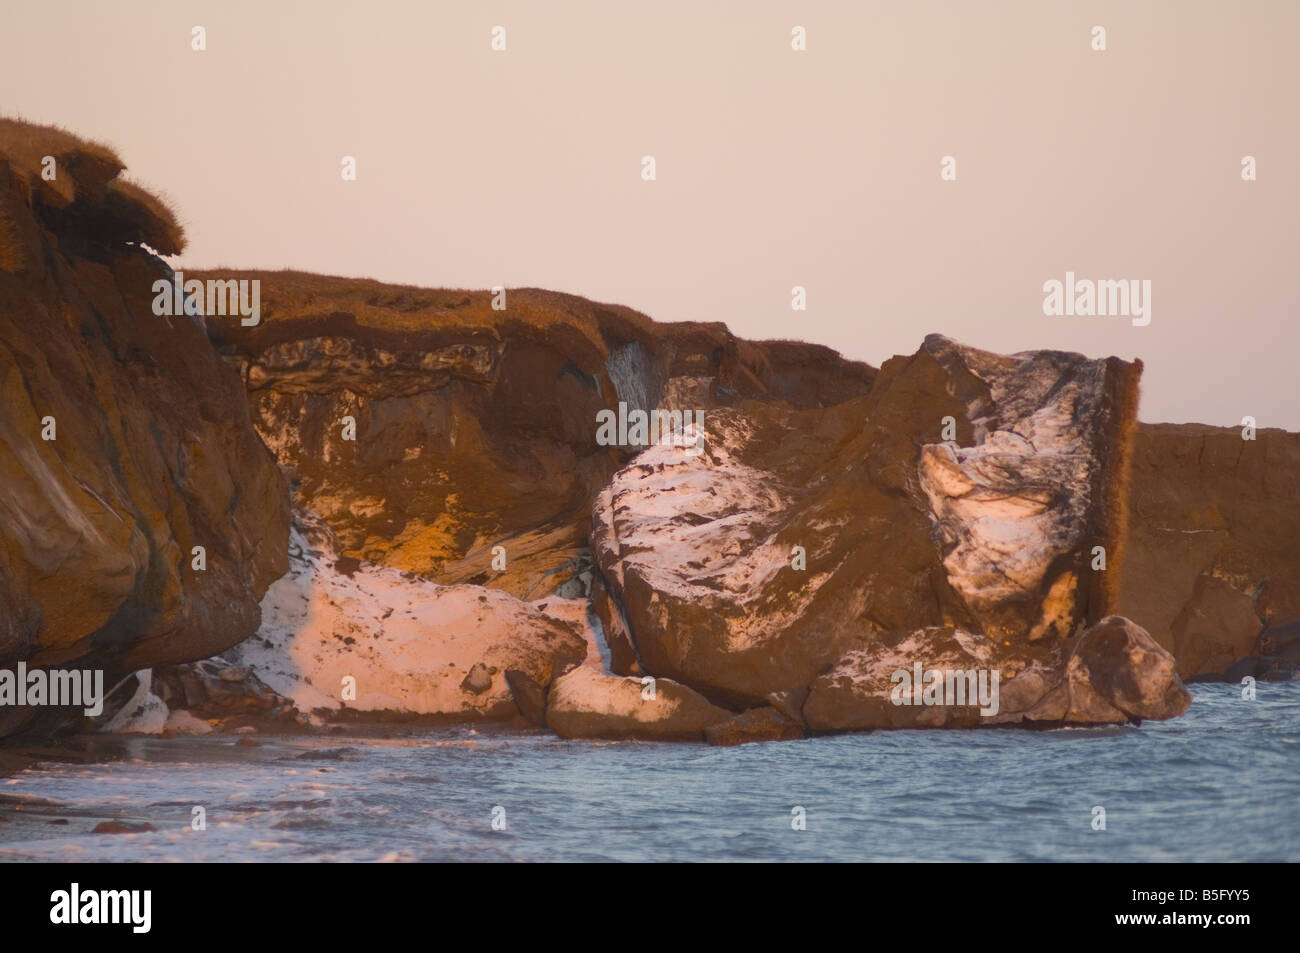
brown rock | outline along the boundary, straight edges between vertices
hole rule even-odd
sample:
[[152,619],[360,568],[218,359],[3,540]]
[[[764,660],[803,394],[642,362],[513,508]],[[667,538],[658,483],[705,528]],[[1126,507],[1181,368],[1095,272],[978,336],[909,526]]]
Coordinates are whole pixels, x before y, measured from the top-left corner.
[[[886,361],[866,396],[823,410],[796,411],[757,403],[709,412],[703,453],[663,445],[643,451],[600,492],[593,515],[592,553],[605,584],[619,605],[644,670],[680,681],[728,704],[753,706],[778,693],[804,688],[874,632],[906,634],[957,628],[1013,650],[1022,663],[1053,656],[1053,646],[1106,613],[1114,596],[1110,578],[1089,568],[1093,546],[1106,545],[1119,559],[1127,445],[1135,415],[1138,365],[1053,351],[998,356],[931,335],[915,355]],[[854,714],[854,701],[839,715],[824,711],[828,723],[940,717],[931,712]],[[831,707],[832,687],[823,682],[819,705]],[[950,416],[956,441],[940,442]]]
[[148,823],[132,823],[112,821],[105,821],[98,823],[91,833],[102,834],[129,834],[155,832],[156,828]]
[[[264,320],[256,327],[243,327],[237,318],[210,320],[211,337],[242,374],[257,427],[295,480],[296,503],[324,518],[342,543],[343,557],[414,572],[443,584],[481,583],[529,600],[561,590],[588,572],[586,538],[592,498],[627,457],[627,449],[597,445],[596,414],[624,403],[643,409],[687,400],[709,407],[749,398],[818,408],[866,393],[875,370],[813,344],[738,341],[722,324],[658,324],[630,309],[537,289],[510,289],[505,312],[492,309],[492,293],[417,288],[290,272],[244,272],[227,276],[261,280]],[[357,440],[341,440],[342,417],[356,419]],[[506,547],[506,570],[493,567],[495,545]]]
[[1260,681],[1271,682],[1289,681],[1300,675],[1300,664],[1290,658],[1275,656],[1249,656],[1235,663],[1222,677],[1222,681],[1239,683],[1248,676]]
[[470,669],[468,673],[460,683],[460,689],[476,695],[481,694],[492,687],[492,675],[488,670],[487,666],[481,662],[477,662]]
[[1300,619],[1282,624],[1270,625],[1259,636],[1256,647],[1256,654],[1268,656],[1279,656],[1300,662]]
[[1191,702],[1191,697],[1177,673],[1173,656],[1159,645],[1146,631],[1129,620],[1119,616],[1109,616],[1082,634],[1068,662],[1069,704],[1066,721],[1083,723],[1116,722],[1145,719],[1165,719],[1181,715]]
[[713,705],[693,690],[666,678],[654,679],[654,694],[648,692],[640,679],[605,675],[583,664],[556,681],[551,687],[546,716],[547,725],[563,738],[628,739],[702,741],[706,728],[732,718],[733,713]]
[[265,715],[281,710],[287,712],[293,707],[289,699],[275,692],[253,674],[250,665],[233,665],[221,657],[157,668],[153,671],[152,690],[171,710],[187,710],[200,719],[221,719],[244,715]]
[[803,738],[805,734],[802,723],[771,707],[762,707],[748,710],[726,721],[706,727],[705,734],[708,743],[715,746],[731,746],[760,741],[795,740]]
[[1196,579],[1191,597],[1171,626],[1174,643],[1173,649],[1179,674],[1184,677],[1224,673],[1235,661],[1252,653],[1261,626],[1250,597],[1223,580],[1204,574]]
[[[1159,643],[1177,655],[1185,649],[1204,656],[1195,639],[1178,646],[1173,627],[1196,597],[1197,580],[1211,575],[1242,593],[1257,593],[1255,610],[1265,622],[1284,621],[1300,602],[1300,442],[1300,435],[1272,429],[1257,430],[1256,440],[1243,440],[1240,427],[1214,427],[1198,424],[1140,424],[1136,434],[1132,467],[1130,513],[1117,612],[1141,622]],[[1234,635],[1230,644],[1238,658],[1253,653]],[[1180,671],[1191,671],[1205,664],[1198,657],[1189,669],[1180,656]]]
[[[923,630],[903,637],[887,636],[850,651],[831,670],[815,681],[802,713],[813,730],[836,731],[878,728],[969,727],[1030,722],[1051,723],[1113,723],[1174,717],[1183,713],[1192,699],[1175,671],[1173,657],[1139,627],[1123,617],[1109,616],[1083,633],[1072,645],[1058,645],[1053,654],[1029,663],[1018,651],[960,630]],[[926,686],[932,670],[944,674],[944,689],[932,698],[908,694],[918,662]],[[962,686],[962,677],[953,673],[966,673],[964,698],[952,690]],[[981,699],[968,690],[972,684],[986,695]],[[911,676],[902,682],[897,672]]]
[[547,686],[543,685],[525,672],[515,669],[508,669],[503,675],[522,716],[532,724],[538,727],[546,727]]
[[808,727],[818,731],[838,731],[882,728],[975,727],[981,720],[977,697],[965,697],[961,703],[923,704],[894,673],[903,672],[911,679],[919,662],[923,674],[929,670],[986,672],[985,685],[990,686],[991,672],[1000,669],[998,648],[987,638],[952,628],[922,629],[903,637],[887,636],[869,640],[846,653],[829,671],[814,681],[802,712]]
[[1256,611],[1261,621],[1268,625],[1281,624],[1300,620],[1300,580],[1292,578],[1270,577],[1262,582],[1256,591],[1254,602]]
[[769,693],[767,700],[772,707],[794,722],[803,724],[802,708],[809,694],[809,687],[805,686],[791,691]]

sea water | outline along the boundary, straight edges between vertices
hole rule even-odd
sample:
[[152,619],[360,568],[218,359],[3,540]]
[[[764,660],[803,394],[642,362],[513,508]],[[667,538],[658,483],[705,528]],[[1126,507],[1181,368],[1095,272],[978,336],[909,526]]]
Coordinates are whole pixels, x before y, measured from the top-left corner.
[[[1243,700],[1239,685],[1194,684],[1194,703],[1183,718],[1140,725],[1039,731],[1015,729],[885,731],[718,748],[697,744],[563,741],[547,733],[465,728],[387,729],[387,735],[257,736],[261,746],[239,745],[237,736],[96,739],[108,760],[81,764],[45,763],[0,781],[0,859],[67,861],[508,861],[1300,861],[1300,686],[1300,682],[1259,685],[1257,700]],[[154,826],[153,832],[114,835],[90,833],[103,819]]]

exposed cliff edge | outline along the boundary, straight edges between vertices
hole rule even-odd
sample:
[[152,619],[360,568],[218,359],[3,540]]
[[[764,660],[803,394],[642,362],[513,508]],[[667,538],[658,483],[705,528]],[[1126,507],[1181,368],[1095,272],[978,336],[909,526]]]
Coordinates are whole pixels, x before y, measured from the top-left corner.
[[[183,247],[182,232],[162,202],[121,178],[122,163],[110,150],[51,128],[0,119],[0,559],[0,667],[23,659],[31,667],[100,666],[113,675],[161,663],[201,658],[239,642],[258,629],[260,596],[287,567],[288,510],[284,479],[253,428],[240,379],[218,356],[195,321],[155,316],[152,284],[172,271],[148,249],[172,255]],[[36,716],[33,708],[0,708],[0,736]],[[206,569],[192,569],[195,546],[205,547]]]

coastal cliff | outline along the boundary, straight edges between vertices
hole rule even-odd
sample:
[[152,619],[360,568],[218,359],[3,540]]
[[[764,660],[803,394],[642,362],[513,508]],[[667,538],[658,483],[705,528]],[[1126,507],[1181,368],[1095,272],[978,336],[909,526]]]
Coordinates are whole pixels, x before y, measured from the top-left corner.
[[[258,314],[222,314],[189,297],[175,313],[157,313],[154,286],[179,281],[164,259],[184,248],[176,218],[156,197],[125,181],[113,152],[56,130],[3,120],[0,134],[0,667],[103,668],[118,686],[97,728],[175,732],[263,724],[300,727],[351,718],[518,722],[573,737],[705,740],[720,744],[879,728],[1116,723],[1179,716],[1190,701],[1184,678],[1289,677],[1300,649],[1300,436],[1137,421],[1141,362],[1044,350],[998,355],[933,334],[878,369],[801,341],[743,341],[719,323],[661,323],[625,307],[539,289],[438,290],[284,271],[212,271],[185,277],[257,288]],[[79,722],[64,712],[0,708],[0,735]],[[932,689],[952,672],[974,676],[957,700]]]

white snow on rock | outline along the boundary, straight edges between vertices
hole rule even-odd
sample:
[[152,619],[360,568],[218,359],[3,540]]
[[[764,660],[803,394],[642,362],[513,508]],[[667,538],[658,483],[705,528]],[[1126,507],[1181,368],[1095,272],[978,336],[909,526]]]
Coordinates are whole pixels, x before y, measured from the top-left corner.
[[106,733],[123,734],[160,734],[166,726],[170,713],[167,705],[152,690],[152,670],[147,669],[135,672],[136,687],[132,696],[99,730]]
[[[665,440],[641,452],[598,496],[594,509],[593,554],[620,591],[626,588],[628,572],[635,573],[652,591],[686,602],[743,608],[763,595],[776,575],[789,567],[790,551],[776,539],[788,501],[773,484],[770,474],[741,463],[728,451],[728,442],[744,442],[746,421],[736,416],[714,411],[702,432],[688,430],[684,440]],[[742,612],[727,618],[727,648],[739,651],[762,640],[766,634],[783,631],[798,615],[829,574],[813,575],[785,611],[757,616]]]
[[[290,536],[290,571],[269,588],[261,604],[263,622],[259,632],[224,655],[236,665],[250,665],[255,675],[271,689],[291,699],[300,712],[354,710],[491,718],[511,718],[516,709],[503,672],[518,668],[543,685],[590,654],[574,608],[554,598],[530,605],[502,591],[469,585],[442,586],[408,573],[362,563],[349,574],[336,567],[336,544],[321,520],[299,511]],[[490,683],[477,693],[461,684],[478,663],[490,674]],[[344,700],[345,678],[355,679],[355,700]]]
[[[963,346],[935,335],[925,343],[942,364],[961,367],[988,389],[967,401],[977,445],[963,448],[952,442],[923,446],[919,464],[920,485],[927,496],[937,534],[946,551],[943,561],[950,582],[978,617],[1008,603],[1033,599],[1045,589],[1045,578],[1060,556],[1079,548],[1088,529],[1097,467],[1103,464],[1093,449],[1107,380],[1104,361],[1058,352],[1031,352],[1003,357]],[[1055,622],[1045,616],[1030,637],[1039,637]],[[1051,606],[1054,620],[1070,614],[1062,604]],[[1063,582],[1057,590],[1065,601],[1067,587]],[[985,628],[995,628],[993,620],[984,617]]]

